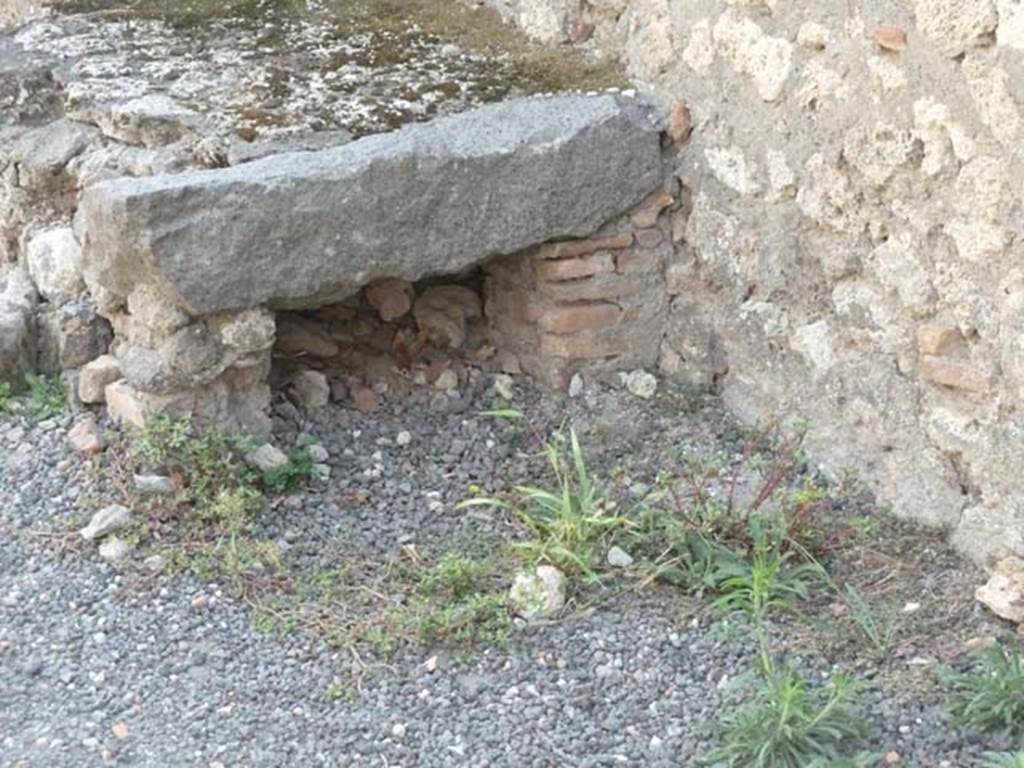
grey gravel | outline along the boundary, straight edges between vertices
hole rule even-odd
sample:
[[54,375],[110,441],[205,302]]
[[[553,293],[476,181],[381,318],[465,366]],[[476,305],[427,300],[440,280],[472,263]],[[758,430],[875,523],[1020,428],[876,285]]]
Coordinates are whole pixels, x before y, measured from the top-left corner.
[[[115,568],[73,534],[92,504],[87,464],[65,445],[71,417],[62,417],[48,430],[24,421],[0,425],[0,765],[56,768],[102,764],[141,766],[617,766],[693,766],[709,743],[711,726],[734,697],[727,684],[746,668],[751,648],[702,619],[690,618],[690,600],[665,587],[613,597],[563,620],[520,629],[506,649],[479,647],[467,659],[440,649],[404,648],[387,668],[364,678],[357,692],[354,657],[300,633],[267,636],[254,630],[248,608],[223,586],[165,573],[163,559],[140,547]],[[500,516],[454,511],[472,482],[494,491],[528,476],[539,465],[525,453],[517,425],[477,414],[491,406],[489,382],[458,394],[463,410],[440,413],[426,408],[435,393],[426,388],[389,392],[380,411],[370,415],[333,405],[280,432],[310,434],[328,451],[332,477],[276,504],[260,520],[261,534],[289,542],[288,557],[303,568],[329,564],[338,544],[385,557],[407,542],[423,547],[491,542],[514,534]],[[680,448],[735,451],[734,427],[713,409],[694,417],[596,385],[570,404],[559,398],[543,399],[517,380],[533,424],[544,429],[570,417],[597,467],[609,468],[628,458],[641,466]],[[892,698],[868,687],[876,748],[899,753],[904,766],[969,766],[992,743],[948,725],[935,698],[927,694]],[[410,433],[410,445],[396,448],[394,435]],[[820,662],[801,661],[817,674],[828,671]]]

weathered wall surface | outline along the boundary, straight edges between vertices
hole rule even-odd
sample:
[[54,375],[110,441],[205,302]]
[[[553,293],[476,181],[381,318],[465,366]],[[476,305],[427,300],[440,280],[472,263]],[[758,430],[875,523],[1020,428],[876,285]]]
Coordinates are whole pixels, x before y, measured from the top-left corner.
[[692,193],[692,212],[674,228],[678,246],[667,272],[672,301],[660,362],[664,373],[719,390],[732,408],[749,420],[811,419],[811,453],[833,477],[853,469],[902,515],[954,528],[955,541],[976,558],[1024,548],[1024,271],[1021,212],[1024,87],[1024,5],[1014,0],[823,0],[811,4],[789,0],[505,0],[500,10],[539,40],[580,40],[623,62],[632,78],[668,106],[677,99],[688,106],[695,131],[678,161],[678,176]]

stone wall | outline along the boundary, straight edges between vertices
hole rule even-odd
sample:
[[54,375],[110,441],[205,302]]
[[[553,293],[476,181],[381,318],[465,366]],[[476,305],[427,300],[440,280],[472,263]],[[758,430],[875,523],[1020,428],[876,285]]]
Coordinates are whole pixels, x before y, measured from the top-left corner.
[[832,478],[855,472],[901,515],[948,527],[963,550],[980,559],[1008,550],[1024,553],[1024,414],[1024,270],[1021,213],[1024,88],[1024,5],[1015,0],[823,0],[811,4],[786,0],[499,0],[498,10],[539,40],[573,42],[620,60],[634,81],[682,119],[692,118],[693,136],[677,161],[677,176],[692,193],[692,214],[677,226],[678,244],[666,274],[671,301],[660,363],[665,374],[719,391],[732,409],[749,421],[811,420],[809,451]]

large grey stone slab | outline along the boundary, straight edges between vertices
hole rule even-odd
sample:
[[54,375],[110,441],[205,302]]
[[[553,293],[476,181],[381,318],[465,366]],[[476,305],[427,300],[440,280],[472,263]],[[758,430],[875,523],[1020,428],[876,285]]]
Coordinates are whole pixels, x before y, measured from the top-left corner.
[[659,131],[650,108],[636,101],[609,94],[512,100],[323,151],[282,154],[231,168],[101,183],[85,192],[81,207],[86,275],[90,283],[125,297],[139,281],[157,284],[182,306],[198,314],[258,305],[309,306],[348,296],[373,279],[388,276],[414,280],[431,274],[456,273],[493,255],[510,253],[555,238],[584,236],[637,203],[664,179]]

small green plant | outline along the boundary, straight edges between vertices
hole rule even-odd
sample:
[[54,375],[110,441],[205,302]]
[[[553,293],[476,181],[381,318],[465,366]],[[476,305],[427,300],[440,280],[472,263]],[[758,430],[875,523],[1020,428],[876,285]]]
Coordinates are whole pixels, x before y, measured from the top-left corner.
[[764,616],[771,609],[792,609],[798,600],[807,600],[811,583],[821,580],[822,569],[817,563],[800,562],[795,550],[785,550],[781,541],[771,533],[772,523],[756,516],[751,521],[753,548],[748,557],[738,556],[731,558],[720,556],[717,569],[710,575],[718,596],[711,605],[724,614],[742,612],[754,617]]
[[892,610],[885,616],[870,604],[862,592],[852,585],[847,584],[841,595],[849,609],[852,623],[876,658],[885,658],[893,647],[900,631],[902,624],[899,614]]
[[954,690],[949,704],[951,712],[958,723],[985,731],[1001,733],[1019,743],[1024,742],[1024,661],[1019,651],[997,644],[975,653],[973,668],[961,673],[947,672],[943,674],[944,682]]
[[605,552],[612,533],[628,525],[628,519],[614,513],[615,505],[607,491],[589,472],[579,440],[574,430],[570,430],[566,449],[563,436],[558,433],[546,443],[544,454],[554,479],[554,487],[549,489],[532,486],[516,486],[514,492],[518,499],[514,502],[492,497],[476,497],[460,503],[459,508],[475,505],[485,505],[512,509],[530,532],[531,537],[528,541],[515,543],[514,547],[535,562],[547,562],[557,567],[569,576],[592,580],[596,578],[598,565]]
[[413,611],[408,618],[408,626],[418,642],[424,645],[443,643],[462,645],[481,643],[500,646],[506,643],[511,633],[512,623],[504,595],[499,593],[485,593],[468,595],[440,605],[430,605],[426,611]]
[[231,438],[215,429],[198,435],[187,420],[173,418],[165,414],[157,414],[135,436],[132,447],[137,458],[148,465],[161,468],[182,477],[183,500],[193,505],[201,518],[206,514],[205,509],[214,505],[219,495],[230,489],[255,486],[255,473],[244,464],[242,457],[244,446],[241,440]]
[[982,755],[983,761],[981,768],[1024,768],[1024,752],[1008,753],[1003,753],[989,752]]
[[66,411],[69,406],[67,389],[65,383],[58,377],[49,378],[33,374],[26,374],[25,381],[28,390],[17,398],[11,398],[9,384],[7,388],[7,395],[1,399],[6,401],[6,405],[0,404],[0,410],[13,408],[16,399],[22,410],[29,418],[40,421],[55,417]]
[[846,676],[836,675],[828,686],[811,686],[796,670],[780,668],[758,677],[747,700],[725,716],[720,744],[704,758],[708,763],[729,768],[807,768],[812,765],[833,766],[848,758],[843,755],[844,748],[861,740],[866,732],[866,725],[859,715],[855,704],[857,685]]
[[441,595],[446,593],[458,598],[464,597],[475,589],[477,585],[491,573],[493,566],[487,561],[475,559],[453,552],[447,552],[440,559],[438,563],[420,577],[419,589],[428,596]]
[[203,580],[225,580],[237,594],[249,596],[264,591],[282,574],[281,552],[273,541],[260,540],[254,536],[253,521],[264,505],[264,492],[283,492],[307,475],[313,464],[306,448],[294,450],[287,465],[272,473],[262,473],[250,467],[243,458],[252,448],[251,442],[243,436],[230,436],[216,430],[197,432],[189,422],[162,414],[154,417],[133,436],[130,453],[133,463],[159,469],[175,478],[180,489],[174,496],[146,498],[150,512],[166,518],[184,512],[184,526],[177,532],[179,551],[173,560]]
[[284,493],[290,491],[313,474],[314,463],[307,448],[301,447],[291,451],[288,455],[288,462],[281,467],[260,474],[260,481],[263,487],[274,493]]
[[481,642],[490,645],[505,645],[514,627],[506,603],[499,565],[489,560],[476,559],[448,551],[432,566],[425,568],[417,567],[407,576],[415,585],[407,602],[390,616],[391,632],[382,633],[381,641],[397,633],[424,645],[445,644],[466,646]]

